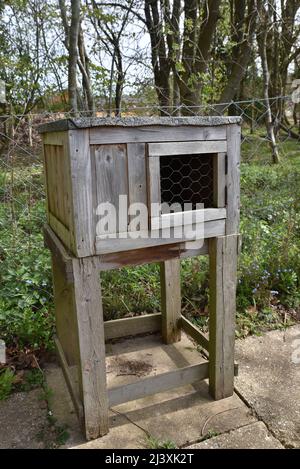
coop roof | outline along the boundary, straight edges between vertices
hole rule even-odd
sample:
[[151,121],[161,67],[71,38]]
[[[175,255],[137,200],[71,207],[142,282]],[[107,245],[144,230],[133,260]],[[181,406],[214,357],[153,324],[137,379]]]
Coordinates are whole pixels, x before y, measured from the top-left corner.
[[39,133],[51,132],[98,127],[130,127],[153,126],[217,126],[239,123],[241,122],[241,118],[237,116],[212,116],[198,117],[135,117],[113,118],[101,118],[97,117],[93,118],[72,118],[58,120],[43,124],[38,127]]

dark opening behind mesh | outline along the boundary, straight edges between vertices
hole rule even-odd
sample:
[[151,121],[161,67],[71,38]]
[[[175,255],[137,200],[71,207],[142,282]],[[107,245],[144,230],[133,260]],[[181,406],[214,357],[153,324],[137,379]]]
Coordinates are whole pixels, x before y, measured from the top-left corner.
[[169,155],[160,157],[161,198],[161,203],[167,203],[170,205],[174,203],[179,203],[183,208],[183,203],[192,203],[195,210],[197,203],[203,203],[205,208],[213,207],[213,154],[201,155],[177,155],[171,156]]

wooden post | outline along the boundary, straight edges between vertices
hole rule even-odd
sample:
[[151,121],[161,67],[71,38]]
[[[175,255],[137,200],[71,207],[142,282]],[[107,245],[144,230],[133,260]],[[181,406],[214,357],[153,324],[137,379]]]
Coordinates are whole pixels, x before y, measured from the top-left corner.
[[87,439],[93,439],[104,435],[109,432],[108,419],[108,400],[106,382],[105,347],[104,327],[100,285],[99,270],[96,262],[96,258],[89,257],[87,258],[77,259],[73,258],[74,292],[74,302],[77,322],[80,357],[80,382],[81,392],[84,410],[84,417],[85,431]]
[[162,333],[163,341],[167,344],[169,344],[180,341],[181,337],[181,329],[180,325],[181,311],[181,295],[180,272],[180,259],[173,259],[160,263],[161,275],[161,299],[162,321]]
[[53,251],[51,251],[53,280],[54,300],[56,323],[56,333],[64,352],[64,353],[68,366],[79,365],[79,348],[76,318],[74,306],[73,284],[68,279],[62,263],[61,263],[58,255]]
[[239,235],[230,235],[228,236],[213,238],[209,240],[210,268],[210,306],[209,329],[209,386],[211,395],[216,399],[220,399],[228,397],[233,394],[234,384],[234,351],[235,329],[236,296],[236,277],[238,246]]

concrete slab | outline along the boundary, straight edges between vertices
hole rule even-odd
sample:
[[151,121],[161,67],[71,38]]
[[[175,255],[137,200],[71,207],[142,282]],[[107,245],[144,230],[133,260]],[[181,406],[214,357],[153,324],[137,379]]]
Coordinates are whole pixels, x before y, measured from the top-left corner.
[[261,449],[285,449],[278,440],[272,436],[263,422],[255,422],[255,423],[236,429],[222,435],[217,436],[188,447],[188,449]]
[[[89,448],[112,448],[116,449],[129,448],[144,448],[149,447],[149,436],[161,442],[172,441],[178,447],[184,446],[200,440],[205,434],[212,432],[222,433],[256,421],[246,405],[236,396],[220,401],[215,401],[209,396],[207,382],[202,382],[187,386],[117,406],[111,409],[109,434],[99,439],[86,443],[78,430],[78,424],[60,369],[51,367],[46,373],[48,384],[54,391],[54,398],[52,404],[53,413],[59,424],[67,424],[71,439],[66,443],[66,447]],[[161,344],[161,338],[157,335],[150,335],[145,337],[125,340],[107,346],[107,374],[109,386],[115,386],[191,364],[199,363],[204,360],[191,341],[184,334],[180,343],[166,346]]]
[[239,376],[236,380],[236,389],[255,410],[260,419],[264,421],[271,432],[277,438],[287,447],[300,448],[300,402],[299,398],[300,380],[300,324],[283,331],[272,331],[260,337],[252,337],[236,342],[236,358],[239,363]]
[[24,449],[28,448],[37,449],[44,448],[44,443],[39,436],[47,424],[47,414],[44,402],[40,400],[41,390],[40,389],[27,392],[14,393],[6,400],[0,401],[0,449]]

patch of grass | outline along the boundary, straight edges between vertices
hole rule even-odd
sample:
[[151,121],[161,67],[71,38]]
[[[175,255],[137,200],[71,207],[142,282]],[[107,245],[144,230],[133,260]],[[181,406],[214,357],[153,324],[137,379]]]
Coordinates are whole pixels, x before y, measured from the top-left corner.
[[220,433],[216,431],[212,430],[209,430],[206,434],[201,441],[204,441],[217,436],[221,434]]
[[147,448],[152,449],[176,449],[176,445],[173,441],[169,440],[164,440],[162,441],[157,439],[157,438],[151,436],[147,438]]
[[0,400],[3,400],[7,399],[12,391],[14,383],[15,377],[14,373],[10,368],[6,368],[0,371]]
[[36,388],[41,387],[44,385],[44,377],[42,372],[38,369],[34,369],[32,370],[28,370],[25,374],[24,381],[20,386],[20,390],[25,392],[29,392],[31,390]]

